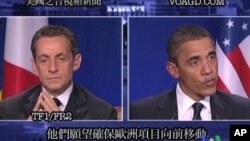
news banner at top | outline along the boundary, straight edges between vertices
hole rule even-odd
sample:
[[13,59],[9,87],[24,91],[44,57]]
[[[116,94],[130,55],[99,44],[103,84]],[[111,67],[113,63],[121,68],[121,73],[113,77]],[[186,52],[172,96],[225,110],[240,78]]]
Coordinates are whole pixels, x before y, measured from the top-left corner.
[[101,6],[102,4],[102,0],[26,0],[25,4],[28,6],[89,6],[87,7],[96,6]]
[[231,16],[242,15],[250,15],[250,5],[249,0],[236,0],[232,1],[226,0],[138,0],[140,1],[132,0],[0,0],[0,15],[33,15],[33,16],[37,15],[64,16],[104,16],[139,16],[176,15],[193,15],[191,16],[200,15],[221,15]]
[[[102,0],[26,0],[26,2],[25,2],[27,6],[101,6],[102,4]],[[173,6],[224,6],[226,5],[225,0],[169,0],[169,4]]]

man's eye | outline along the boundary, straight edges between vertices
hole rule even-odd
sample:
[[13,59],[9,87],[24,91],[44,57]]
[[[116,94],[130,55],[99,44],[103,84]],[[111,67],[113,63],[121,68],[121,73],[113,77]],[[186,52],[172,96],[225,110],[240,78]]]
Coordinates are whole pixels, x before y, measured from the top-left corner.
[[211,55],[210,57],[209,55],[209,60],[213,60],[216,59],[216,55]]
[[190,65],[197,65],[198,64],[198,60],[192,60],[190,63]]
[[67,59],[65,58],[59,58],[59,60],[64,61]]
[[47,59],[41,59],[40,62],[45,63],[43,62],[47,62]]

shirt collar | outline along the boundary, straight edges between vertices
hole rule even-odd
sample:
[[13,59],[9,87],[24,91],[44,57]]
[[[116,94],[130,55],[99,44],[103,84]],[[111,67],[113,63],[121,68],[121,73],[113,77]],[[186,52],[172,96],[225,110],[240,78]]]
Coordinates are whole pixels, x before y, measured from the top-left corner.
[[[178,82],[176,90],[177,102],[178,108],[178,112],[180,113],[184,113],[188,111],[196,101],[195,101],[192,99],[182,91],[180,87],[179,82]],[[206,96],[205,98],[199,101],[199,102],[203,104],[207,111],[208,110],[210,112],[211,112],[210,101],[210,96]]]
[[[73,82],[63,93],[56,97],[57,99],[58,97],[58,101],[59,99],[62,104],[62,106],[66,107],[65,106],[67,105],[68,101],[73,89]],[[42,89],[46,91],[44,87]],[[49,96],[54,97],[52,95]]]
[[73,83],[72,83],[67,90],[62,93],[62,94],[57,97],[59,99],[63,106],[66,106],[68,102],[68,101],[73,89]]

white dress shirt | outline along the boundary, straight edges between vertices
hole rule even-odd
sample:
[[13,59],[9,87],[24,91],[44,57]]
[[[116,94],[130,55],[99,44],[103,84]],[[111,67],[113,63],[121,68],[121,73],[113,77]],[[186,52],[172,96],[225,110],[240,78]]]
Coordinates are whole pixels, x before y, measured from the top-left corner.
[[[176,89],[177,102],[178,112],[178,120],[192,120],[194,111],[192,107],[192,106],[196,101],[195,101],[185,94],[181,89],[179,84],[178,82]],[[210,97],[208,96],[203,99],[199,101],[196,102],[200,102],[201,103],[205,106],[202,108],[201,115],[202,120],[211,120],[211,114],[210,101]]]
[[[69,98],[72,92],[73,88],[73,83],[66,89],[67,90],[63,92],[63,93],[56,97],[59,101],[60,99],[61,105],[59,107],[60,110],[63,111],[64,111],[69,100]],[[52,98],[56,98],[54,96],[50,95]],[[43,86],[43,90],[46,91],[44,87]]]

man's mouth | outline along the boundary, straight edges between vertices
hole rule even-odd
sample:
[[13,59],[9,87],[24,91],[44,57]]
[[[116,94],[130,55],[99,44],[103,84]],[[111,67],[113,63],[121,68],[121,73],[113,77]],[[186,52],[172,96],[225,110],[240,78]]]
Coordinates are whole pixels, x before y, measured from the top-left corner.
[[209,79],[203,82],[204,85],[208,87],[211,87],[216,85],[216,79],[214,78],[210,78],[212,79]]
[[49,77],[48,80],[59,80],[61,78],[59,77]]

